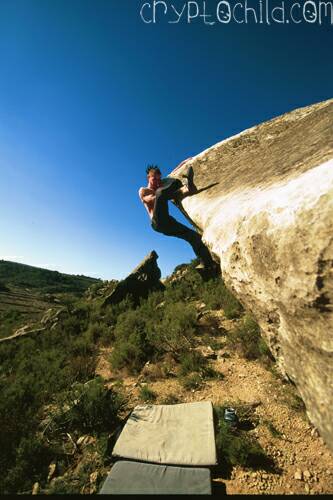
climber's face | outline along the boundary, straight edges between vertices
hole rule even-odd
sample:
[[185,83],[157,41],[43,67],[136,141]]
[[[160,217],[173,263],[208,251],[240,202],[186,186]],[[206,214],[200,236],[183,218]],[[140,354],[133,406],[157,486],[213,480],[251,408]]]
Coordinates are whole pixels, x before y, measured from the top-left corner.
[[156,170],[151,170],[147,176],[148,180],[148,186],[152,189],[156,190],[157,188],[161,186],[161,174],[155,171]]

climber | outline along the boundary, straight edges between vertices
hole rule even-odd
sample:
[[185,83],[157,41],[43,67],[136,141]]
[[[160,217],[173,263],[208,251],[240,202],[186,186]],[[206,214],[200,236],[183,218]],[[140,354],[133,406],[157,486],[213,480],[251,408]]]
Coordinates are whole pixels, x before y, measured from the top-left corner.
[[[157,165],[148,165],[146,170],[148,185],[139,189],[139,196],[145,207],[151,220],[151,227],[156,231],[169,236],[173,236],[186,240],[192,247],[194,252],[201,262],[196,268],[205,272],[215,272],[217,266],[212,258],[208,249],[202,241],[200,234],[184,225],[179,222],[169,214],[168,204],[168,200],[175,199],[180,199],[186,196],[195,194],[197,191],[193,181],[193,169],[190,165],[183,175],[184,181],[169,177],[162,179],[161,172]],[[190,159],[190,157],[179,164],[177,169]]]

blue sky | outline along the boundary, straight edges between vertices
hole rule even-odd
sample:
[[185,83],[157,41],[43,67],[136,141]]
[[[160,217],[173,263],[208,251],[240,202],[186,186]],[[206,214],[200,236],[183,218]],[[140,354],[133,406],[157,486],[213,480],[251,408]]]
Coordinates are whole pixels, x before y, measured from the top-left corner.
[[[201,18],[170,25],[162,15],[156,23],[145,24],[140,17],[141,0],[0,0],[0,258],[75,274],[84,274],[104,279],[121,278],[127,275],[149,251],[155,249],[159,255],[158,262],[164,276],[170,273],[177,264],[191,260],[195,256],[186,242],[154,232],[150,226],[148,216],[137,195],[138,188],[146,183],[145,168],[148,163],[158,163],[165,175],[184,159],[246,128],[293,109],[332,97],[333,65],[333,26],[307,23],[293,24],[226,24],[204,25]],[[171,213],[184,222],[182,215],[172,206]],[[180,7],[186,1],[165,2]],[[211,7],[218,3],[208,0]]]

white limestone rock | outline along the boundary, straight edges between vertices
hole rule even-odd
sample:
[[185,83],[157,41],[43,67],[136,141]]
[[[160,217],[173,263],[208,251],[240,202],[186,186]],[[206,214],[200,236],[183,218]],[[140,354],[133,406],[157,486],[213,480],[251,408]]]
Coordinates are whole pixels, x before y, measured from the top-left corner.
[[[333,99],[298,109],[253,127],[219,143],[198,155],[190,161],[194,170],[194,181],[199,192],[184,199],[182,205],[189,218],[203,231],[203,239],[220,262],[223,280],[244,306],[254,314],[282,372],[295,382],[306,406],[308,415],[328,445],[333,449],[333,213]],[[184,169],[180,168],[170,176],[179,177]]]

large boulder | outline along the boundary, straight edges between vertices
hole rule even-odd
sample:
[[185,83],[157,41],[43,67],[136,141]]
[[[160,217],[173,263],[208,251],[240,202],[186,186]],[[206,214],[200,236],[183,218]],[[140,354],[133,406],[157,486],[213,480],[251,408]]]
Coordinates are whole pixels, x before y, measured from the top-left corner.
[[[182,200],[183,209],[202,231],[203,239],[220,262],[222,275],[227,285],[247,309],[253,312],[282,372],[296,384],[305,403],[310,420],[316,425],[327,444],[333,449],[333,188],[333,99],[298,109],[248,129],[209,148],[191,160],[194,171],[194,180],[199,192]],[[170,175],[178,178],[182,173],[182,167]]]
[[120,302],[128,296],[133,299],[135,305],[139,304],[141,298],[147,298],[149,292],[166,289],[160,280],[161,276],[161,272],[157,264],[158,254],[153,250],[142,261],[126,278],[118,283],[115,288],[104,300],[102,304],[102,307],[112,304],[116,304]]

